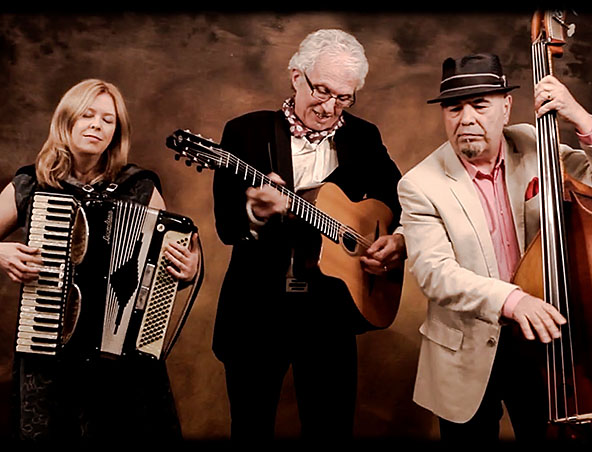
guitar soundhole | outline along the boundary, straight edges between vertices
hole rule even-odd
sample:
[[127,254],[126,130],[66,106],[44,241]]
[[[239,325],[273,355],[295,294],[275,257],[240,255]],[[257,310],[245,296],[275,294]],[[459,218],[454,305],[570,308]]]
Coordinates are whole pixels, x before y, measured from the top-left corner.
[[341,237],[342,245],[348,253],[352,254],[356,254],[357,252],[357,241],[355,235],[348,231],[345,231]]

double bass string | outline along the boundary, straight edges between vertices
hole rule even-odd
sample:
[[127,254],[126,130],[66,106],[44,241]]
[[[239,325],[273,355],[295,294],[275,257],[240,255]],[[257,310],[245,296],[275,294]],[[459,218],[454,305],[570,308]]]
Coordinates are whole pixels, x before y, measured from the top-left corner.
[[[573,356],[573,347],[569,325],[568,292],[567,250],[565,242],[565,231],[562,196],[562,179],[559,155],[558,127],[555,112],[549,112],[536,120],[541,200],[541,227],[544,286],[544,298],[566,316],[567,322],[564,327],[566,338],[563,331],[558,346],[555,342],[548,346],[548,378],[553,380],[553,386],[549,380],[549,405],[550,415],[554,405],[556,418],[560,417],[558,411],[558,395],[562,393],[565,413],[568,413],[567,400],[567,370],[571,367],[571,376],[575,375]],[[533,64],[535,85],[545,76],[552,73],[551,52],[548,45],[540,39],[533,44]],[[571,379],[574,396],[576,392],[575,379]],[[551,404],[554,397],[555,403]]]
[[[542,250],[543,284],[543,292],[545,301],[555,305],[556,301],[553,295],[554,291],[549,286],[554,279],[555,270],[552,266],[552,255],[549,244],[553,237],[549,230],[554,230],[554,222],[547,209],[550,203],[549,196],[549,177],[545,176],[549,174],[549,154],[546,139],[549,126],[548,115],[536,119],[537,139],[537,148],[541,202],[541,237],[547,240],[541,240]],[[552,404],[552,400],[557,398],[556,390],[557,386],[555,348],[551,347],[548,351],[551,356],[547,361],[548,394],[549,414],[552,418],[553,407],[558,405]],[[544,44],[539,40],[533,44],[532,50],[533,62],[533,73],[535,86],[544,76],[546,71],[544,54],[546,50]]]

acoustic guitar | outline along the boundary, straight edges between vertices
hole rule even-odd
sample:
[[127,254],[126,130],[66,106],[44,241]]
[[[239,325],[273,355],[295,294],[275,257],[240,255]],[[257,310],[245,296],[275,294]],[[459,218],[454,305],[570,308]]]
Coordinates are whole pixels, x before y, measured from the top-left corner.
[[388,234],[387,228],[393,220],[392,211],[382,201],[368,198],[358,202],[351,202],[336,184],[326,183],[319,189],[314,203],[278,184],[252,166],[230,153],[222,149],[219,144],[185,130],[178,130],[166,139],[167,147],[177,152],[175,157],[179,160],[184,158],[188,164],[194,163],[201,169],[228,170],[253,187],[270,186],[288,198],[288,211],[320,232],[322,239],[317,268],[326,276],[337,278],[344,282],[359,312],[369,324],[369,329],[384,329],[391,325],[395,318],[399,307],[403,281],[403,268],[391,270],[383,275],[373,275],[363,270],[359,257],[380,235]]

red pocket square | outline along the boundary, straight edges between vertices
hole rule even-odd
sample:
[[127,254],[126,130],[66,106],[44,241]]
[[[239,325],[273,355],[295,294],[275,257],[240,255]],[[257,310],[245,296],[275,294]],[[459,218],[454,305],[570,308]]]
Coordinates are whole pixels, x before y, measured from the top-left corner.
[[529,183],[526,189],[525,196],[525,201],[527,201],[537,195],[539,191],[538,177],[534,177]]

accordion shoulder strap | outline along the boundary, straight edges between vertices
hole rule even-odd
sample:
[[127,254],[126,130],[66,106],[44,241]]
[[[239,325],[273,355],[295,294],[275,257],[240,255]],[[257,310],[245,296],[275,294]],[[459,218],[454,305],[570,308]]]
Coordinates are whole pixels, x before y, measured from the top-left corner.
[[153,171],[145,169],[133,164],[127,164],[120,172],[117,178],[111,185],[115,184],[117,187],[114,189],[122,189],[126,187],[131,186],[141,180],[149,180],[153,183],[155,188],[160,192],[162,192],[162,188],[160,180],[157,174]]
[[127,164],[120,172],[115,180],[111,182],[102,182],[92,185],[87,184],[79,187],[74,187],[84,198],[94,197],[103,197],[128,200],[147,205],[154,189],[162,192],[160,180],[156,173],[133,164]]

